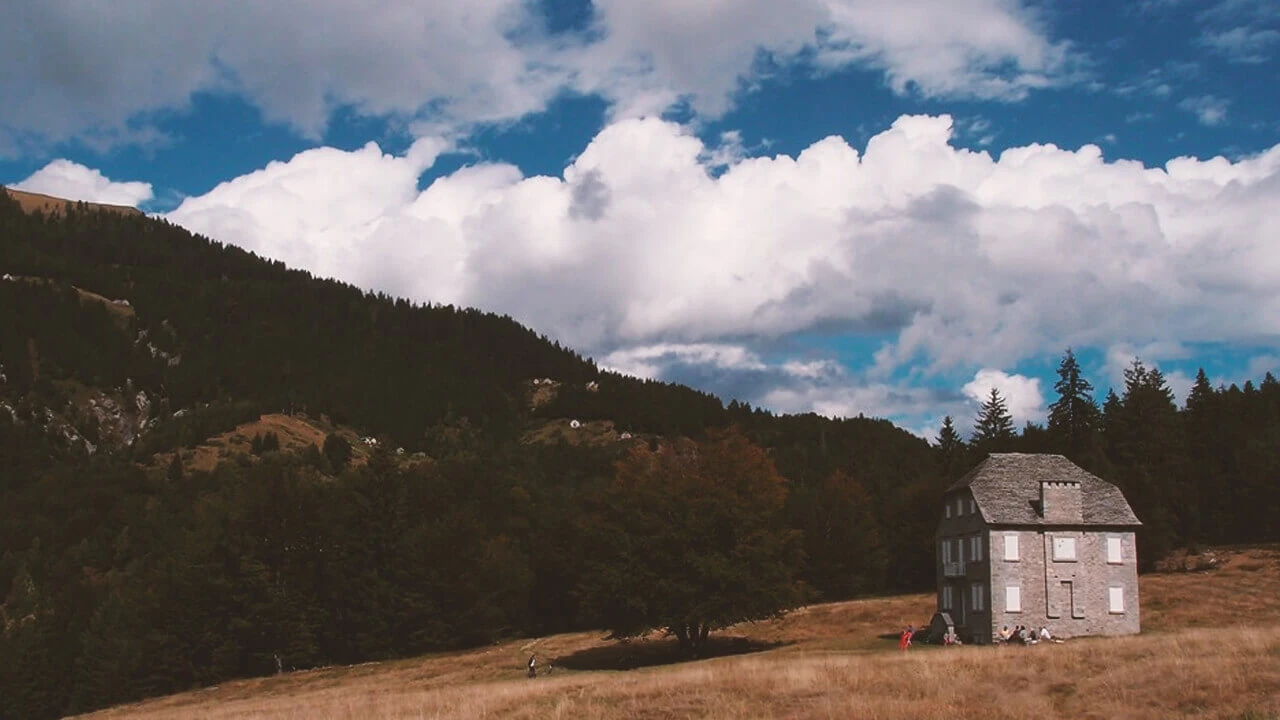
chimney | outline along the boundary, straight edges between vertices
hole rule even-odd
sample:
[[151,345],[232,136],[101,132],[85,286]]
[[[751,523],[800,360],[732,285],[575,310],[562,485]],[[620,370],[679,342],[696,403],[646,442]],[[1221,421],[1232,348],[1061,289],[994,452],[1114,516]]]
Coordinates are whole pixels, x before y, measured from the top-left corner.
[[1082,510],[1081,487],[1079,481],[1041,481],[1040,486],[1040,509],[1045,522],[1051,524],[1078,524],[1082,522]]

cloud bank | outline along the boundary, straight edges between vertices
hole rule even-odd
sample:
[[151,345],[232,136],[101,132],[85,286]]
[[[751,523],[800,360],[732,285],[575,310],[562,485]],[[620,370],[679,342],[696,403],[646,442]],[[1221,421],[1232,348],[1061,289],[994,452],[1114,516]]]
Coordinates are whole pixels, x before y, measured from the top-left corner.
[[[860,151],[838,137],[825,138],[794,157],[738,157],[713,174],[708,147],[678,124],[651,119],[621,120],[603,129],[560,177],[524,177],[510,164],[480,164],[443,176],[419,193],[416,180],[447,143],[423,138],[403,157],[388,155],[373,144],[349,153],[329,148],[308,151],[189,199],[167,217],[186,227],[316,272],[425,301],[466,304],[507,313],[614,366],[642,375],[670,377],[694,371],[755,380],[741,386],[749,399],[784,409],[815,409],[833,414],[912,414],[944,401],[958,410],[973,406],[962,394],[941,398],[923,382],[942,375],[975,372],[973,387],[998,379],[1019,420],[1042,418],[1043,394],[1034,384],[994,371],[1067,346],[1115,348],[1117,358],[1155,343],[1274,343],[1280,336],[1280,215],[1280,147],[1242,160],[1177,158],[1160,168],[1105,158],[1095,145],[1073,151],[1042,144],[1011,148],[996,157],[954,147],[949,117],[903,116]],[[816,330],[880,343],[872,366],[854,371],[822,357],[771,357],[764,350],[789,337]]]

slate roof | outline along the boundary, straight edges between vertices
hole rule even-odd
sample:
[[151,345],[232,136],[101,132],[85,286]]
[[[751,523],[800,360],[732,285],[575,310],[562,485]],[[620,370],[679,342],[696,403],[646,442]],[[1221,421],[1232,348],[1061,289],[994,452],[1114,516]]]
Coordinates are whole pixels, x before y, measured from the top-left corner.
[[969,488],[984,520],[989,524],[1004,525],[1046,525],[1038,510],[1041,481],[1075,481],[1081,484],[1083,525],[1130,526],[1141,525],[1120,490],[1115,486],[1082,469],[1060,454],[994,453],[947,489],[948,494],[963,488]]

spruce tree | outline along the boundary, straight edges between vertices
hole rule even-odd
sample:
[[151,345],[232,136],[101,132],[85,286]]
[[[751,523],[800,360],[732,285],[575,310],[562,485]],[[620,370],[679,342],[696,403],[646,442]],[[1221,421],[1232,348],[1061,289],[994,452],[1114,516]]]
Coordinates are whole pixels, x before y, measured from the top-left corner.
[[1093,387],[1081,374],[1080,368],[1072,350],[1068,347],[1058,369],[1059,378],[1054,387],[1060,398],[1050,406],[1048,429],[1054,441],[1061,449],[1074,458],[1085,448],[1091,435],[1097,430],[1100,412],[1092,396]]
[[1006,404],[997,389],[993,387],[988,398],[983,404],[976,421],[971,443],[975,449],[982,453],[1007,451],[1014,438],[1013,421]]
[[957,479],[965,470],[967,463],[965,456],[968,448],[954,426],[953,419],[949,415],[945,417],[937,439],[937,445],[944,477],[949,480]]

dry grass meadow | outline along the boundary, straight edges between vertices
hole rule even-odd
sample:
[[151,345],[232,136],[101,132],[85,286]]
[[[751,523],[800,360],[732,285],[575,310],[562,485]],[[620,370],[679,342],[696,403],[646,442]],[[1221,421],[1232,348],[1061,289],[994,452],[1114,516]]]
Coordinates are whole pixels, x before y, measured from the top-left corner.
[[[1140,578],[1144,633],[1134,637],[1081,639],[1029,647],[919,647],[901,654],[891,634],[909,622],[924,623],[932,612],[932,596],[916,595],[811,606],[774,622],[737,627],[723,633],[722,648],[743,653],[694,662],[663,664],[671,645],[658,637],[622,645],[601,639],[601,633],[581,633],[507,642],[474,651],[361,666],[323,669],[243,681],[95,713],[89,718],[142,720],[267,718],[273,720],[388,718],[554,718],[592,720],[631,718],[704,718],[722,720],[753,718],[1038,718],[1229,718],[1241,720],[1280,720],[1280,547],[1219,551],[1215,570],[1148,575]],[[531,652],[558,665],[553,674],[525,679],[524,662]]]
[[[31,213],[38,210],[47,214],[52,213],[60,213],[69,205],[74,205],[74,201],[42,194],[16,190],[8,187],[1,188],[17,201],[24,212]],[[86,203],[89,207],[117,212],[122,214],[141,215],[141,211],[133,207],[98,203]]]

